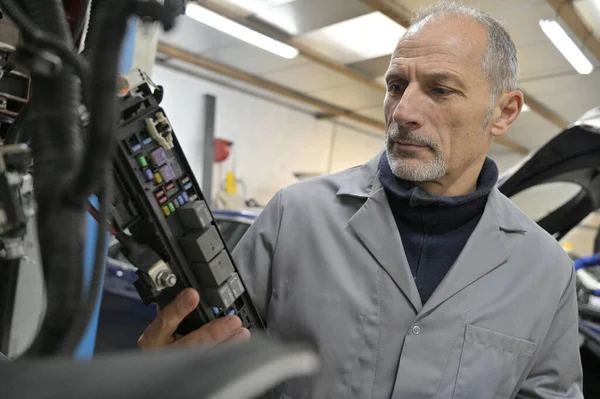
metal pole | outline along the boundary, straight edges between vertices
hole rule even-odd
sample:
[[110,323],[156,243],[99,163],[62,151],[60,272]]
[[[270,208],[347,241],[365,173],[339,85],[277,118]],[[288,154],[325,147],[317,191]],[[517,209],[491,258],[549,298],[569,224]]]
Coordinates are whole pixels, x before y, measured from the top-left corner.
[[212,205],[213,168],[214,150],[215,123],[216,109],[216,97],[212,95],[207,94],[203,96],[204,100],[204,136],[203,159],[203,170],[202,189],[205,199],[209,205]]

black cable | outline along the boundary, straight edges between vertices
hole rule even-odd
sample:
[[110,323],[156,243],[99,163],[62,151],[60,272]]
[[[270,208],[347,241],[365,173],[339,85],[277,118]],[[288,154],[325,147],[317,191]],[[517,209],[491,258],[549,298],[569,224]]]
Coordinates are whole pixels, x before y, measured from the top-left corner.
[[0,260],[0,352],[9,355],[10,339],[11,335],[13,314],[16,296],[17,285],[20,267],[20,260]]
[[[90,75],[89,68],[83,57],[79,56],[72,44],[67,45],[66,42],[46,32],[35,24],[14,0],[0,0],[0,6],[2,6],[2,11],[6,13],[17,25],[26,39],[36,45],[54,50],[61,59],[73,68],[81,80],[84,102],[88,105],[91,95],[88,88],[89,86]],[[71,36],[69,30],[69,38]]]
[[79,345],[91,318],[97,304],[100,298],[103,277],[105,273],[107,238],[108,234],[107,232],[109,212],[109,206],[112,196],[112,187],[110,179],[110,173],[107,171],[99,200],[100,205],[97,228],[97,239],[95,251],[94,262],[89,291],[74,319],[73,325],[64,340],[60,353],[70,354],[74,352]]
[[29,105],[27,102],[22,108],[7,131],[5,140],[5,144],[29,143],[31,139],[31,129],[28,129],[26,123]]
[[89,3],[93,0],[84,0],[82,5],[81,6],[81,14],[79,15],[78,22],[79,22],[72,31],[72,36],[74,41],[77,41],[79,37],[83,34],[83,29],[85,28],[86,22],[86,18],[87,10],[90,5]]
[[94,72],[91,84],[91,90],[95,93],[90,103],[90,112],[89,133],[82,167],[73,187],[73,195],[76,196],[98,190],[97,184],[109,164],[114,133],[117,127],[117,105],[116,98],[118,67],[118,59],[123,39],[126,33],[128,16],[133,12],[132,0],[108,0],[102,6],[96,13],[101,22],[92,27],[94,30],[89,32],[95,40],[92,44],[93,52],[91,58],[91,65]]
[[[35,196],[38,209],[36,214],[41,257],[47,296],[46,312],[38,334],[31,345],[21,357],[56,354],[65,335],[72,323],[82,297],[83,287],[83,274],[82,265],[85,234],[85,202],[72,199],[67,194],[80,163],[81,147],[81,135],[77,110],[79,105],[79,85],[72,68],[66,66],[58,76],[50,77],[31,72],[31,93],[26,122],[32,133],[31,145],[34,165],[33,171]],[[22,0],[23,11],[39,29],[64,42],[65,47],[71,45],[72,39],[61,0]],[[31,43],[35,38],[25,36],[26,43]],[[6,7],[7,0],[2,0],[2,4]]]
[[100,17],[99,11],[102,7],[102,4],[106,3],[106,0],[91,0],[90,7],[90,11],[86,35],[84,43],[84,49],[82,53],[86,59],[90,59],[93,48],[93,44],[95,41],[94,35],[99,31],[97,27],[100,22]]

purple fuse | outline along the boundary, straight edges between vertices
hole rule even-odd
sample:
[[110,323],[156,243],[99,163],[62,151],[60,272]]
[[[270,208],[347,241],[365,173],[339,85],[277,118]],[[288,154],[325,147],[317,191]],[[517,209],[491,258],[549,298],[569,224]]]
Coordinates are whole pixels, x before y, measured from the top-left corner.
[[150,153],[150,158],[154,166],[159,166],[165,164],[167,161],[167,157],[165,152],[163,148],[159,146],[159,148],[155,150]]
[[167,182],[172,180],[175,178],[175,174],[171,166],[167,164],[160,168],[160,173],[164,181]]
[[145,169],[144,172],[144,176],[145,174],[146,181],[150,181],[153,180],[153,174],[151,170],[149,169]]

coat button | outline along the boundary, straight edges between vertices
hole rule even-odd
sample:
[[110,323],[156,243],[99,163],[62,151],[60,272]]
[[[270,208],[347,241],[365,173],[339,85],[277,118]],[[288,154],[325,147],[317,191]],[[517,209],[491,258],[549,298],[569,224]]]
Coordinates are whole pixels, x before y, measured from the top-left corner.
[[420,328],[420,327],[415,325],[412,329],[413,334],[417,335],[419,334],[421,329]]

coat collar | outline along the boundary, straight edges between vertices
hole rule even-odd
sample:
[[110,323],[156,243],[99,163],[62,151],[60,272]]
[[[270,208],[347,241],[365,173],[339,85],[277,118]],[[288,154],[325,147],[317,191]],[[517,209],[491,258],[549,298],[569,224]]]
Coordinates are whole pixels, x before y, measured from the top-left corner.
[[[385,155],[385,151],[380,151],[376,156],[364,164],[354,168],[343,179],[337,192],[337,196],[349,196],[366,199],[372,196],[381,187],[378,176],[380,158]],[[500,229],[509,232],[524,232],[528,230],[528,225],[522,214],[514,211],[515,205],[507,198],[496,187],[491,190],[489,196],[490,200],[487,206],[491,206],[494,208],[492,214],[496,216]]]

